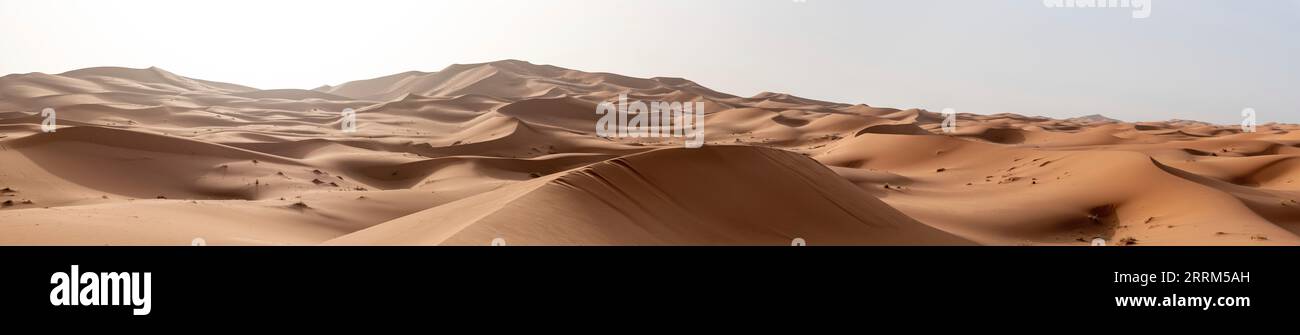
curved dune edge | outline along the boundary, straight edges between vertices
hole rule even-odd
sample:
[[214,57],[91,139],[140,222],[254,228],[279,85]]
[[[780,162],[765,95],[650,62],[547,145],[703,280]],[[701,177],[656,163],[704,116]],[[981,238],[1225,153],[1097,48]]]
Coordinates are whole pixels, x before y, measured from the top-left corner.
[[[1095,115],[1064,120],[1012,114],[960,114],[947,124],[948,115],[921,110],[837,103],[767,92],[747,97],[718,92],[682,78],[636,78],[509,60],[450,66],[437,72],[409,72],[309,90],[264,90],[185,77],[159,69],[93,68],[58,74],[16,74],[0,77],[0,190],[0,240],[0,245],[186,245],[196,237],[215,245],[278,245],[355,244],[484,245],[498,236],[513,245],[787,245],[798,236],[811,245],[962,244],[1084,246],[1097,236],[1119,245],[1300,245],[1300,125],[1266,123],[1250,134],[1237,127],[1182,120],[1131,123]],[[683,150],[682,138],[604,138],[596,135],[594,105],[622,96],[643,101],[698,101],[706,105],[705,150]],[[58,132],[43,133],[41,109],[57,109]],[[355,111],[357,131],[345,133],[340,112]]]
[[814,161],[797,154],[764,148],[723,146],[698,149],[663,149],[601,162],[552,177],[494,191],[380,224],[330,241],[326,244],[361,245],[386,244],[409,245],[486,245],[499,237],[511,245],[790,245],[796,237],[815,245],[953,245],[970,244],[963,239],[921,224],[872,197]]

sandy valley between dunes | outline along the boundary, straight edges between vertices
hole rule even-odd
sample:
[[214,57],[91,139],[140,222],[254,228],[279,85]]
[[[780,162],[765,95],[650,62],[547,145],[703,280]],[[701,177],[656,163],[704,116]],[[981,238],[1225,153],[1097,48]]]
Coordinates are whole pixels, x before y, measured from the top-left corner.
[[[746,98],[718,92],[681,78],[636,78],[513,61],[498,62],[452,66],[436,73],[410,72],[310,90],[265,90],[183,77],[160,69],[92,68],[57,74],[14,74],[0,79],[0,245],[188,245],[197,237],[212,245],[484,245],[499,237],[511,245],[788,245],[797,237],[812,245],[1086,245],[1097,236],[1119,245],[1299,245],[1300,236],[1300,127],[1263,123],[1255,133],[1192,121],[1124,123],[1095,116],[1065,120],[1015,115],[960,115],[955,133],[941,131],[942,114],[819,101],[770,92]],[[684,149],[681,138],[606,138],[595,135],[596,105],[622,95],[645,101],[702,102],[706,110],[704,148]],[[356,110],[358,132],[340,132],[340,110]],[[57,132],[42,133],[42,108],[57,110]]]

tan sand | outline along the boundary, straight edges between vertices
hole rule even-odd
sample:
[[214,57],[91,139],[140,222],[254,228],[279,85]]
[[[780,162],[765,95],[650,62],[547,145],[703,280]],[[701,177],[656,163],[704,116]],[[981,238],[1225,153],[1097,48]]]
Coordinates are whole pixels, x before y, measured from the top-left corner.
[[[956,133],[944,133],[937,113],[827,102],[770,92],[746,98],[722,93],[681,78],[633,78],[510,61],[453,66],[438,72],[412,72],[308,90],[265,90],[183,77],[160,69],[91,68],[59,74],[14,74],[0,80],[0,245],[188,245],[197,237],[212,245],[488,245],[498,238],[510,245],[789,245],[797,238],[814,245],[1086,245],[1097,236],[1120,245],[1299,245],[1300,236],[1300,128],[1293,125],[1261,124],[1257,132],[1185,120],[1127,123],[1096,115],[1065,120],[1015,115],[960,115]],[[706,147],[685,150],[682,138],[602,138],[595,135],[595,105],[622,95],[645,101],[704,101],[706,106]],[[340,132],[340,111],[350,108],[357,112],[357,133]],[[58,132],[42,133],[40,109],[57,110]]]

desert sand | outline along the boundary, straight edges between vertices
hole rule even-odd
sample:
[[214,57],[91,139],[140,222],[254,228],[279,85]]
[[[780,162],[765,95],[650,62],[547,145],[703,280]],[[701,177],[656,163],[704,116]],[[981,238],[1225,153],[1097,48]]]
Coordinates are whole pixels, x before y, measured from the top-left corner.
[[[58,74],[15,74],[0,77],[0,245],[188,245],[197,238],[209,245],[490,245],[496,238],[510,245],[786,245],[799,238],[809,245],[1026,245],[1083,246],[1099,236],[1113,245],[1300,245],[1300,126],[1262,123],[1256,132],[1192,121],[1126,123],[1095,116],[1063,120],[1010,114],[958,116],[956,132],[943,132],[941,113],[819,101],[773,92],[744,97],[718,92],[682,78],[634,78],[510,60],[480,64],[454,65],[437,72],[409,72],[309,90],[266,90],[184,77],[161,69],[93,68]],[[681,138],[606,138],[595,135],[596,105],[623,95],[646,101],[705,101],[705,147],[684,149]],[[357,132],[341,132],[341,110],[356,110]],[[43,108],[57,110],[57,131],[42,132]]]

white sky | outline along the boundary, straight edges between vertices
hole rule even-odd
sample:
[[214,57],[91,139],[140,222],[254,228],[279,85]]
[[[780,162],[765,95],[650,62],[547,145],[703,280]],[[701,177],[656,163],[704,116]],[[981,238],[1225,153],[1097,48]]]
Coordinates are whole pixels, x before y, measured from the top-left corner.
[[435,71],[454,63],[472,63],[512,58],[588,71],[602,71],[642,77],[665,76],[684,77],[724,92],[747,96],[763,91],[785,92],[811,98],[894,107],[947,108],[982,114],[1005,112],[1062,117],[1099,113],[1127,120],[1195,119],[1236,124],[1242,108],[1256,108],[1261,121],[1300,122],[1300,0],[1154,0],[1150,19],[1132,19],[1130,9],[1050,9],[1039,0],[671,0],[516,0],[367,0],[341,1],[319,0],[0,0],[0,74],[35,72],[57,73],[92,66],[160,67],[186,76],[265,88],[309,88],[413,70]]

